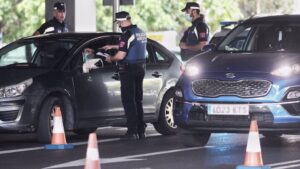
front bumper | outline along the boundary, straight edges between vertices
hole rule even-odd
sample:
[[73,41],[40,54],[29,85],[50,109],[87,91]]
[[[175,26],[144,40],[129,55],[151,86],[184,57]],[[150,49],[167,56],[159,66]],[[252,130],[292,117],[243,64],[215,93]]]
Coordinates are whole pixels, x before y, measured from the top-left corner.
[[25,104],[26,102],[26,98],[22,96],[18,97],[8,98],[4,98],[0,99],[0,132],[3,133],[16,133],[29,132],[33,132],[35,129],[33,121],[33,116],[32,112],[34,112],[35,108],[31,107],[31,104]]
[[208,104],[219,104],[217,103],[190,102],[175,99],[174,110],[174,119],[176,124],[180,127],[185,129],[192,130],[215,133],[216,132],[228,132],[232,133],[249,132],[250,120],[257,120],[259,127],[260,132],[272,132],[291,133],[300,132],[300,101],[296,101],[275,103],[245,103],[249,105],[249,115],[209,115],[207,110]]

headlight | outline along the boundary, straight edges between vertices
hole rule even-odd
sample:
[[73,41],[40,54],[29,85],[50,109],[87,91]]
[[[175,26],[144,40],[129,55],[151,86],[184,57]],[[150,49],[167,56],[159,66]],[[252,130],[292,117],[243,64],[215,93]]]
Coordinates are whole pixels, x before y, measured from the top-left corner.
[[26,80],[18,84],[5,87],[0,88],[0,98],[11,97],[18,96],[22,94],[25,90],[25,89],[31,85],[33,81],[32,79],[27,79],[29,80]]
[[195,76],[199,74],[200,73],[200,69],[198,65],[189,64],[187,65],[186,66],[184,70],[185,74],[189,76]]
[[294,74],[299,74],[300,72],[300,66],[299,64],[295,64],[291,66],[283,66],[277,69],[270,73],[273,75],[284,77],[287,77]]

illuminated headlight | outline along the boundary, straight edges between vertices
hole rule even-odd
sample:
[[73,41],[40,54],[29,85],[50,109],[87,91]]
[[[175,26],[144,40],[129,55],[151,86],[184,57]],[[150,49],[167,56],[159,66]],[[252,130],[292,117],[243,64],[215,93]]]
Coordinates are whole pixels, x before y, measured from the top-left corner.
[[288,99],[293,99],[300,98],[300,91],[292,91],[288,93],[287,98]]
[[189,76],[195,76],[199,74],[200,72],[199,66],[197,65],[187,65],[185,68],[185,74]]
[[277,69],[270,73],[273,75],[284,77],[286,77],[290,76],[294,74],[299,74],[300,72],[300,66],[299,64],[295,64],[291,66],[283,66]]
[[21,95],[25,90],[25,89],[31,85],[33,81],[32,79],[27,79],[29,80],[26,80],[18,84],[5,87],[0,88],[0,98],[13,97]]

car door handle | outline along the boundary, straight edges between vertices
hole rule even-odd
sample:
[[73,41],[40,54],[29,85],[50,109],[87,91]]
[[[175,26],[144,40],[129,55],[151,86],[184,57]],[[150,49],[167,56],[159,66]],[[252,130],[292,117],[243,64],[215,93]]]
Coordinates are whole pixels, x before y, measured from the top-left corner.
[[112,77],[112,79],[116,80],[120,80],[119,74],[118,73],[114,73]]
[[155,72],[151,75],[157,78],[161,76],[162,76],[162,74],[158,72]]

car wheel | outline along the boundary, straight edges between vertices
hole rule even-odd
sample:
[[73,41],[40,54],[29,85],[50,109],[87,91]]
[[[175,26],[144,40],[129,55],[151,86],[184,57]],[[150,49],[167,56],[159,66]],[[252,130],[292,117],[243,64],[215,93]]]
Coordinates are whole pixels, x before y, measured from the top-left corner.
[[262,133],[262,135],[266,138],[280,138],[282,135],[282,133]]
[[79,135],[87,135],[91,133],[96,131],[98,129],[96,128],[83,128],[81,129],[77,129],[73,130],[73,132]]
[[175,95],[173,91],[168,91],[164,96],[160,109],[159,117],[157,122],[153,123],[156,130],[160,133],[164,135],[169,135],[176,134],[177,132],[177,124],[176,126],[174,122],[173,111],[173,103]]
[[189,147],[193,147],[204,146],[208,143],[211,133],[199,133],[183,132],[179,132],[178,136],[183,145]]
[[[43,103],[40,111],[38,124],[37,135],[39,142],[47,144],[51,142],[52,132],[53,127],[54,111],[55,106],[59,106],[61,105],[61,101],[59,98],[55,97],[48,97]],[[63,112],[62,113],[63,115]]]

